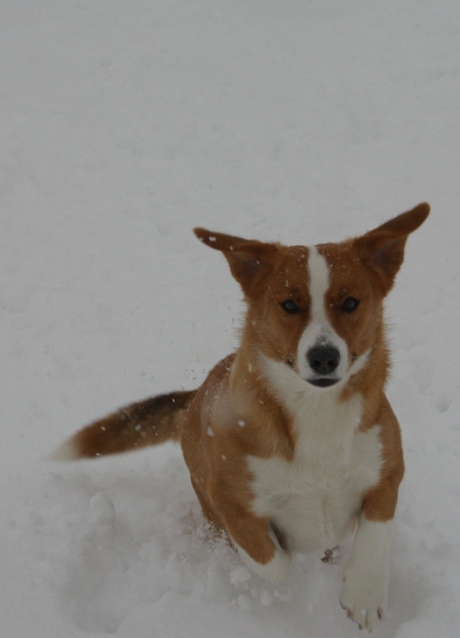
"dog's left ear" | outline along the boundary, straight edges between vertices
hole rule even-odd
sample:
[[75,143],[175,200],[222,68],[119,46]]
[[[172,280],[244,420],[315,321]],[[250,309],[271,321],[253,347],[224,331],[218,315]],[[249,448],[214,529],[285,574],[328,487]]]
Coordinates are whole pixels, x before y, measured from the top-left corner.
[[421,203],[413,209],[394,218],[353,241],[354,246],[362,262],[378,275],[379,280],[384,295],[386,295],[392,287],[397,273],[404,260],[404,249],[408,235],[417,229],[426,220],[431,207],[426,203]]
[[272,256],[277,249],[276,244],[268,244],[254,240],[249,240],[225,234],[212,232],[201,228],[195,228],[194,232],[198,239],[211,248],[221,251],[227,259],[232,273],[235,278],[240,284],[246,295],[249,295],[252,288],[255,282],[261,275],[269,270]]

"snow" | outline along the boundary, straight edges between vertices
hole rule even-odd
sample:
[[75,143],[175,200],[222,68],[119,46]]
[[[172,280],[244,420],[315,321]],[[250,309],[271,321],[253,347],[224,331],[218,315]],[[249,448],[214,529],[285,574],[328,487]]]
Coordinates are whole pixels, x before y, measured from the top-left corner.
[[389,611],[373,635],[399,638],[454,637],[460,624],[460,481],[459,302],[460,238],[458,155],[460,144],[460,4],[454,0],[320,1],[232,0],[101,0],[76,2],[3,0],[0,23],[0,119],[1,419],[2,435],[0,545],[0,634],[5,637],[152,638],[355,636],[358,632],[338,604],[346,547],[335,564],[324,564],[317,555],[296,558],[286,581],[276,586],[250,574],[226,544],[211,545],[179,449],[172,444],[116,458],[70,464],[51,464],[43,458],[77,428],[119,406],[166,390],[197,387],[210,367],[235,347],[242,313],[241,295],[221,256],[203,247],[190,232],[194,225],[259,239],[308,244],[359,234],[426,199],[433,205],[430,219],[409,239],[406,261],[387,304],[394,368],[388,394],[402,425],[407,467],[393,535]]

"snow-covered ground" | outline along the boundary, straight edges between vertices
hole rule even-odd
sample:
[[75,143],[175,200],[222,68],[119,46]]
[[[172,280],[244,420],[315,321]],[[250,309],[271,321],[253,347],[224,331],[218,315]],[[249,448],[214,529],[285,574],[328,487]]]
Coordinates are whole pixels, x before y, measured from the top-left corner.
[[178,448],[170,445],[128,456],[66,466],[47,463],[42,458],[74,430],[118,406],[163,391],[197,386],[213,363],[235,347],[242,309],[241,295],[221,256],[200,246],[190,231],[194,225],[261,239],[310,244],[360,233],[427,199],[433,207],[429,220],[409,240],[406,261],[387,305],[395,368],[388,392],[402,425],[407,465],[391,553],[390,610],[374,635],[389,638],[454,638],[460,625],[460,394],[459,390],[460,236],[460,3],[456,0],[231,0],[3,0],[0,9],[0,145],[1,399],[0,636],[7,638],[203,638],[352,637],[359,633],[338,604],[343,563],[325,566],[317,555],[298,558],[286,583],[274,586],[250,574],[229,547],[205,543],[201,514]]

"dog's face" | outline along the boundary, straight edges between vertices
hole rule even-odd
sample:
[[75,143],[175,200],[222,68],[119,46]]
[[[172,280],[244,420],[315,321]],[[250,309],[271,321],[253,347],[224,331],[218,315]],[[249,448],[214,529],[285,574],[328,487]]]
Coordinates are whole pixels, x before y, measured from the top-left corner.
[[403,259],[404,247],[408,234],[420,225],[428,215],[429,207],[423,204],[359,238],[336,244],[323,244],[312,247],[285,247],[278,244],[267,244],[197,229],[196,234],[206,244],[224,252],[233,274],[242,286],[249,307],[245,329],[245,342],[256,357],[261,355],[267,359],[285,364],[294,370],[312,387],[321,391],[347,382],[350,377],[364,369],[378,333],[382,328],[382,301],[392,285]]
[[372,273],[362,268],[353,255],[353,248],[348,244],[333,244],[306,248],[279,248],[269,261],[270,267],[253,288],[247,298],[249,306],[247,330],[251,336],[250,341],[259,352],[269,359],[283,362],[297,372],[305,381],[317,388],[327,388],[347,379],[364,367],[381,322],[381,304],[383,297],[381,290],[372,286]]

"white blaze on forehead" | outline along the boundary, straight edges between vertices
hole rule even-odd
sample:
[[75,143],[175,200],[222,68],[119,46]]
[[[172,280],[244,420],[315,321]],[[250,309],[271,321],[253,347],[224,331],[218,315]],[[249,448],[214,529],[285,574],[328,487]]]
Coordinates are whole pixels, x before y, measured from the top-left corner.
[[337,348],[340,354],[340,363],[333,377],[341,378],[346,374],[348,363],[348,351],[347,344],[335,331],[329,320],[326,309],[326,299],[330,284],[330,267],[325,257],[319,253],[317,246],[309,247],[308,267],[309,277],[309,289],[311,302],[310,313],[310,321],[300,339],[298,347],[297,360],[300,373],[303,378],[310,378],[316,375],[308,364],[307,355],[310,349],[317,346],[328,345]]
[[329,285],[329,266],[324,256],[320,254],[315,245],[309,249],[308,267],[310,279],[309,283],[311,300],[311,321],[323,324],[327,322],[325,308],[325,298]]

